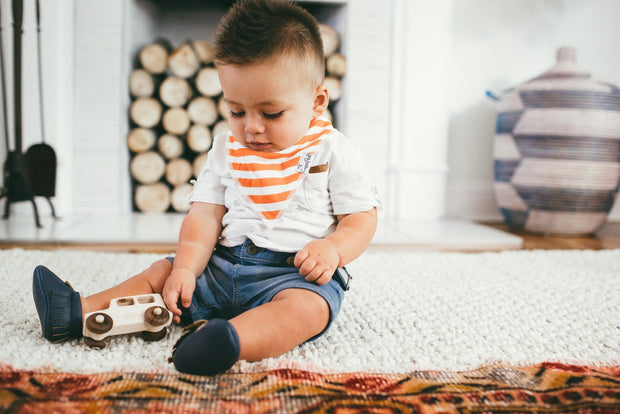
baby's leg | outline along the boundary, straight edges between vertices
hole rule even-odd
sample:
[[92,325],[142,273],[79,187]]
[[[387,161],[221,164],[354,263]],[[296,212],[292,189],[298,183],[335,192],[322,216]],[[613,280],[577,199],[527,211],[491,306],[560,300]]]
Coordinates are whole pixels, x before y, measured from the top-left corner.
[[82,337],[82,325],[83,315],[89,312],[107,308],[112,299],[119,297],[156,292],[160,293],[166,280],[170,273],[172,268],[170,261],[164,259],[156,262],[146,270],[114,287],[85,298],[75,291],[50,270],[43,266],[36,266],[33,275],[33,296],[41,324],[43,337],[51,341],[56,342]]
[[285,289],[277,294],[272,301],[244,313],[230,320],[238,333],[240,344],[240,352],[239,359],[250,361],[257,361],[265,358],[278,356],[294,348],[322,332],[328,324],[330,312],[328,305],[324,298],[312,291],[305,289]]
[[229,321],[214,319],[198,330],[180,341],[173,355],[175,366],[181,372],[203,375],[213,375],[227,370],[239,359],[254,361],[283,354],[322,332],[329,322],[329,308],[327,302],[318,294],[308,289],[284,289],[276,295],[272,301],[247,311]]
[[119,284],[108,289],[87,297],[81,297],[82,315],[91,312],[105,309],[109,306],[111,299],[127,296],[155,293],[161,293],[166,280],[172,271],[172,263],[166,259],[162,259],[153,263],[150,267]]

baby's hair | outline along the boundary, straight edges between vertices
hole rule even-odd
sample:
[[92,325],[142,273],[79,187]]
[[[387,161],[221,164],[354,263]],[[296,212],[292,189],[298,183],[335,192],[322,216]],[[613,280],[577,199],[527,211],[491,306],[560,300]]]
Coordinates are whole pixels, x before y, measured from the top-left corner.
[[268,60],[271,58],[289,55],[300,58],[313,63],[315,70],[310,72],[313,81],[318,83],[312,87],[318,86],[324,79],[324,60],[322,40],[317,21],[310,13],[301,7],[286,0],[238,0],[231,7],[221,21],[215,36],[215,63],[225,64],[242,65]]

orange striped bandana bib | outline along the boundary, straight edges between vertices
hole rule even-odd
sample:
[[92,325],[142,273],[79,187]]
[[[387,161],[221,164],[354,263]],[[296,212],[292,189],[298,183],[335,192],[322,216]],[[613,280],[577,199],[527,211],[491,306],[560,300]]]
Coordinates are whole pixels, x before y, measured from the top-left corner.
[[242,145],[230,133],[227,142],[227,161],[231,174],[239,189],[248,202],[259,214],[267,226],[271,228],[282,215],[290,203],[293,196],[303,180],[311,165],[312,159],[317,149],[333,129],[331,122],[323,117],[312,118],[310,126],[305,136],[294,145],[281,151],[275,152],[264,152],[253,150]]

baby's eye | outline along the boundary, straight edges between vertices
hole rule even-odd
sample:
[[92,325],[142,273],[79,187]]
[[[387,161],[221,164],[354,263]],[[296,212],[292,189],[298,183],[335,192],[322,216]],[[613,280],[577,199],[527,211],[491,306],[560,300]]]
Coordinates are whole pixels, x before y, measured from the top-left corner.
[[282,116],[282,115],[284,111],[279,111],[281,112],[273,113],[263,113],[263,116],[268,119],[276,119]]
[[231,110],[230,112],[230,116],[236,118],[240,118],[244,116],[245,114],[245,112],[241,111],[240,112],[236,112]]

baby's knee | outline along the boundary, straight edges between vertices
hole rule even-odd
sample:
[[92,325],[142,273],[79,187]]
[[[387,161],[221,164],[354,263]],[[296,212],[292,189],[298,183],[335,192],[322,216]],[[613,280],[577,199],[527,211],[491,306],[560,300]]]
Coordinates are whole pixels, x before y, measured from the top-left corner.
[[161,293],[161,292],[166,281],[172,270],[172,264],[169,260],[165,259],[160,259],[153,263],[144,271],[140,274],[150,285],[154,293]]
[[330,311],[327,301],[320,295],[314,291],[303,289],[290,289],[280,292],[273,300],[287,300],[290,304],[289,308],[299,322],[299,326],[303,326],[309,329],[315,334],[322,332],[329,323]]
[[172,262],[165,258],[164,259],[160,259],[151,264],[150,268],[154,270],[156,272],[171,273],[172,269]]

